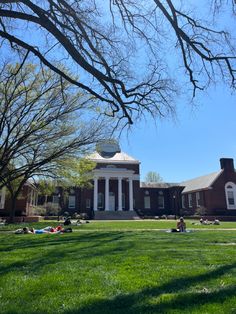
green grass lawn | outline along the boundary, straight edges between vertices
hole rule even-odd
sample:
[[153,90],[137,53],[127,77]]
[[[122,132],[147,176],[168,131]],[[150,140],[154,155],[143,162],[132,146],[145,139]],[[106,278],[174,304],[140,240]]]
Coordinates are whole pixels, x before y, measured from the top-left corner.
[[[236,313],[236,230],[228,230],[236,227],[236,223],[223,223],[219,226],[194,226],[188,220],[187,225],[193,231],[185,234],[168,233],[160,229],[167,229],[175,226],[175,221],[137,221],[131,222],[123,221],[121,222],[94,222],[73,228],[73,234],[50,235],[16,235],[6,230],[12,230],[17,227],[10,225],[0,228],[0,313],[66,313],[93,314],[100,313],[104,314],[165,313]],[[217,231],[216,227],[226,229]],[[39,225],[48,225],[48,222]]]

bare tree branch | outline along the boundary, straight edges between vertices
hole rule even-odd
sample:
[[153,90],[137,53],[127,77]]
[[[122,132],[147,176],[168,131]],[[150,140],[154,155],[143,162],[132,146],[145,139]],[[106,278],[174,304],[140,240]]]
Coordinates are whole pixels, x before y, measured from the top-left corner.
[[[29,0],[13,1],[0,1],[0,37],[11,45],[12,49],[19,51],[24,50],[28,58],[32,54],[42,63],[68,81],[92,96],[103,114],[116,117],[120,121],[124,120],[130,124],[147,112],[156,117],[162,116],[174,111],[174,99],[177,89],[174,83],[175,77],[169,69],[169,54],[168,47],[176,43],[175,53],[181,57],[183,63],[177,65],[176,69],[183,66],[195,96],[197,90],[204,90],[218,76],[222,76],[234,89],[235,85],[236,56],[234,44],[226,30],[219,30],[209,26],[180,5],[181,1],[163,0],[152,0],[139,2],[131,0],[111,0],[102,6],[100,2],[96,0],[88,2],[83,0],[68,1],[62,0],[50,0],[39,2]],[[212,17],[223,6],[230,5],[234,13],[235,1],[213,0],[205,5],[212,9]],[[33,32],[40,37],[40,41],[31,40],[29,36],[24,36],[23,32]],[[185,4],[187,8],[191,9],[191,4]],[[199,3],[199,17],[201,8]],[[69,66],[70,72],[66,70]],[[78,80],[78,73],[81,74]],[[63,67],[58,64],[63,63]]]

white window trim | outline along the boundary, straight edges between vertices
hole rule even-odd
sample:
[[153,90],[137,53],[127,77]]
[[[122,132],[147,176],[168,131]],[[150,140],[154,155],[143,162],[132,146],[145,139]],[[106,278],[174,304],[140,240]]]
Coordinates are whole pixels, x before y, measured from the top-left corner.
[[[99,209],[103,209],[104,207],[104,194],[100,192],[99,194],[98,192],[98,207]],[[100,205],[100,200],[99,199],[101,196],[101,203]]]
[[[158,195],[158,208],[161,209],[165,208],[165,202],[164,195]],[[160,204],[159,200],[162,200],[162,203]]]
[[188,204],[189,208],[192,208],[193,206],[192,199],[193,201],[192,196],[192,195],[190,192],[188,195]]
[[75,195],[69,195],[68,200],[68,208],[75,208],[76,202],[76,200]]
[[184,210],[185,206],[185,195],[183,195],[181,197],[182,207]]
[[150,197],[151,196],[147,195],[145,196],[144,197],[144,208],[146,209],[150,209],[151,207],[151,202]]
[[125,209],[125,193],[122,193],[122,209]]
[[91,207],[91,200],[87,198],[86,201],[86,209],[90,209]]
[[4,209],[5,205],[5,195],[6,193],[5,188],[2,188],[0,191],[1,198],[0,199],[0,209]]
[[196,206],[199,207],[200,207],[200,200],[201,200],[200,196],[200,192],[196,192]]
[[53,195],[52,198],[52,203],[55,204],[59,204],[59,196],[57,195]]
[[[227,206],[227,209],[236,209],[236,184],[232,182],[227,182],[225,185],[225,194]],[[233,192],[234,201],[234,205],[229,204],[228,195],[228,193],[226,192],[231,191]],[[232,189],[228,189],[228,186],[232,186]]]

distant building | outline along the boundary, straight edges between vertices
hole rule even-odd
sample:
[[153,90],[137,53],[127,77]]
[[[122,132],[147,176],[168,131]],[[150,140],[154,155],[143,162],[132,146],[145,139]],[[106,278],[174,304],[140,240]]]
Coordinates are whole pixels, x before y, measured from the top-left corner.
[[[33,209],[37,204],[38,194],[36,186],[28,182],[24,186],[16,202],[16,208],[15,215],[18,216],[27,216],[32,215],[33,211]],[[0,191],[0,216],[1,216],[5,217],[10,215],[9,214],[11,207],[11,203],[9,195],[7,193],[5,188],[1,190]]]

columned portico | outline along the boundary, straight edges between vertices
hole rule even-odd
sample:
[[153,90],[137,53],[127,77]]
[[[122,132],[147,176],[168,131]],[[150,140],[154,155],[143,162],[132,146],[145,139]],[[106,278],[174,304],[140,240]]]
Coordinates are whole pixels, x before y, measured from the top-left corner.
[[140,181],[139,168],[139,161],[122,152],[118,152],[112,155],[107,151],[104,148],[108,149],[109,147],[102,146],[103,150],[101,150],[101,146],[95,153],[90,156],[90,160],[94,161],[97,164],[95,169],[92,171],[94,178],[93,205],[94,211],[134,211],[134,197],[137,197],[137,205],[138,203],[137,187],[140,185],[136,183]]
[[[93,192],[94,200],[94,211],[98,211],[98,193],[101,193],[100,188],[101,190],[101,184],[99,189],[99,180],[105,180],[105,185],[102,189],[105,193],[103,191],[105,198],[104,196],[105,202],[104,211],[115,210],[110,205],[111,198],[110,194],[113,193],[115,198],[115,202],[116,206],[113,207],[114,208],[119,211],[121,211],[126,208],[123,208],[124,204],[122,204],[122,194],[125,193],[125,189],[123,192],[123,184],[127,184],[125,183],[128,182],[128,190],[127,196],[129,200],[126,210],[132,211],[134,210],[133,197],[133,180],[138,180],[139,176],[134,174],[134,170],[124,169],[125,168],[120,169],[116,168],[112,169],[106,168],[94,169],[94,194]],[[114,192],[114,181],[116,181],[116,187]],[[110,185],[113,185],[113,189],[110,190]]]

